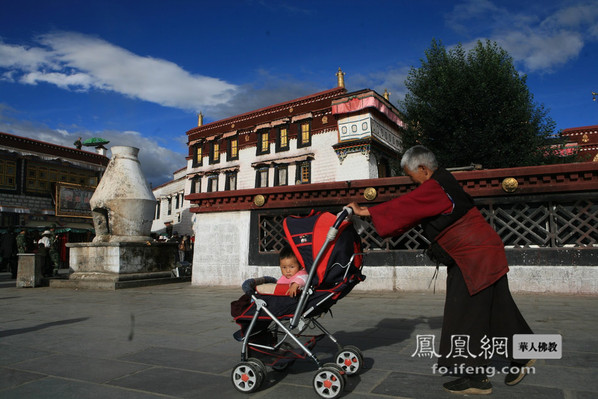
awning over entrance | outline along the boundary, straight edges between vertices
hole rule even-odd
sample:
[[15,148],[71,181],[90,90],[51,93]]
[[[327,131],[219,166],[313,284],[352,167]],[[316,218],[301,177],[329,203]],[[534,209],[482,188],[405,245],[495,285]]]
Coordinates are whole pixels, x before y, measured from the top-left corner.
[[27,229],[36,230],[41,230],[49,228],[51,224],[56,224],[55,230],[57,233],[70,232],[78,233],[89,232],[93,232],[94,228],[93,223],[71,222],[66,223],[62,224],[51,221],[29,221],[23,226]]

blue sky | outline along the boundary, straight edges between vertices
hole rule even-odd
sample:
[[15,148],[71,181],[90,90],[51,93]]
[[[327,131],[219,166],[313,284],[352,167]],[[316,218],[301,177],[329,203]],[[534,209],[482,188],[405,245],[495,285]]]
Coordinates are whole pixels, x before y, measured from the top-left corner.
[[21,0],[3,2],[0,14],[0,131],[69,146],[78,138],[105,137],[114,145],[132,145],[140,148],[140,159],[147,178],[155,186],[171,178],[173,171],[185,166],[187,131],[197,125],[197,112],[203,112],[205,123],[335,87],[337,69],[343,68],[347,90],[373,89],[381,93],[388,88],[393,104],[405,95],[404,81],[411,66],[418,67],[433,38],[441,40],[447,48],[460,43],[470,49],[477,40],[492,39],[511,54],[519,71],[528,76],[528,86],[538,104],[544,104],[558,129],[598,124],[598,102],[593,102],[591,92],[598,91],[598,3],[594,0],[535,0],[527,1],[471,0],[455,1],[433,0],[308,1],[227,0],[211,1],[163,0],[47,1]]

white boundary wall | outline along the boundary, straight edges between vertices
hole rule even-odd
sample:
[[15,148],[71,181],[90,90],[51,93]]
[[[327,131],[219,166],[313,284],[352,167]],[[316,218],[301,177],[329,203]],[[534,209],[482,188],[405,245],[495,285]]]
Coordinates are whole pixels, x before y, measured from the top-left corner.
[[[192,284],[199,286],[240,286],[246,278],[268,275],[276,278],[280,276],[279,267],[249,265],[248,261],[250,230],[250,211],[245,211],[220,213],[204,213],[196,215],[195,230],[196,241],[193,265]],[[594,295],[598,294],[598,266],[525,266],[511,265],[508,276],[511,292],[583,294]],[[434,286],[432,279],[435,267],[431,266],[377,266],[368,264],[366,256],[363,273],[368,277],[354,289],[361,291],[426,291],[433,292]],[[445,292],[446,284],[446,267],[441,265],[435,285],[436,293]]]

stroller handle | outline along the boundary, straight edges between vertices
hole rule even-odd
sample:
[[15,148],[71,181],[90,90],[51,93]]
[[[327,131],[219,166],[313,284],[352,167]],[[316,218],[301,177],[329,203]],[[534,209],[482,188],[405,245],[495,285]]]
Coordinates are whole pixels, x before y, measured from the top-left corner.
[[350,207],[345,206],[342,211],[338,216],[333,226],[334,229],[338,230],[343,221],[347,218],[351,217],[353,213],[353,209]]

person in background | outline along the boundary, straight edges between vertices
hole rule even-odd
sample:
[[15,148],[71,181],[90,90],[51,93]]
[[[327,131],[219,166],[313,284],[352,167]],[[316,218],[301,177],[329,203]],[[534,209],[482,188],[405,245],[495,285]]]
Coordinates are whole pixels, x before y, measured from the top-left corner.
[[16,238],[17,249],[17,253],[24,253],[28,252],[29,249],[27,233],[25,229],[21,229],[19,233]]
[[57,277],[60,266],[59,247],[59,237],[55,231],[56,225],[52,224],[50,227],[50,237],[49,235],[50,242],[50,246],[48,251],[52,267],[52,275]]
[[180,262],[184,262],[186,259],[186,255],[188,252],[190,248],[189,236],[187,235],[183,235],[180,239],[178,246],[178,248],[179,258]]
[[0,255],[2,268],[0,269],[10,271],[11,275],[11,278],[15,279],[17,275],[18,260],[17,255],[17,246],[16,239],[13,228],[9,227],[6,232],[2,237],[0,244]]
[[46,230],[42,233],[42,237],[37,241],[38,247],[38,252],[43,255],[45,260],[44,264],[44,268],[43,272],[44,276],[48,276],[52,275],[52,271],[51,262],[49,258],[49,252],[51,245],[51,239],[52,233],[48,230]]

